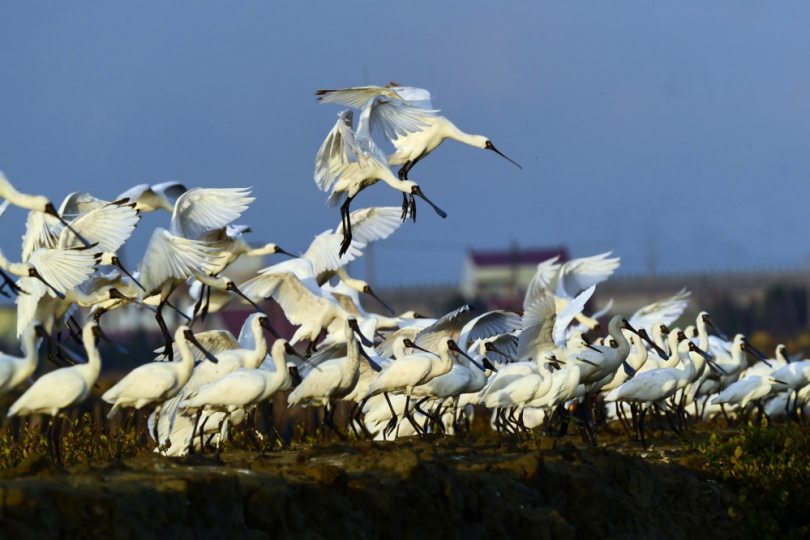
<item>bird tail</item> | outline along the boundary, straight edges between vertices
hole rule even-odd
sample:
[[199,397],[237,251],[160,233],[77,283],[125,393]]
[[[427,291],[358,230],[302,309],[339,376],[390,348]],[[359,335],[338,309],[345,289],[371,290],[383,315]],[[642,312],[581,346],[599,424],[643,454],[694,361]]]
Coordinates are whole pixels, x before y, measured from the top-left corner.
[[619,399],[619,389],[622,387],[618,386],[620,387],[615,388],[609,392],[608,393],[605,397],[605,401],[618,401]]

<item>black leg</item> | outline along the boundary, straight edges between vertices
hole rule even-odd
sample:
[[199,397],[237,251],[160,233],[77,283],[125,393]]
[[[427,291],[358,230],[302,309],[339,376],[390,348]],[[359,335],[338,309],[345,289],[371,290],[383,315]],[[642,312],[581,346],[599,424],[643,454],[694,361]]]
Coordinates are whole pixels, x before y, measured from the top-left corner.
[[386,426],[383,431],[384,438],[386,438],[396,427],[398,423],[398,417],[392,404],[387,393],[383,393],[385,399],[389,406],[392,416],[391,420],[389,422]]
[[189,456],[195,453],[194,440],[197,434],[197,431],[201,414],[199,411],[194,415],[194,418],[190,440],[187,452]]
[[173,361],[173,354],[172,339],[169,331],[162,314],[162,310],[167,300],[162,300],[157,307],[155,316],[163,335],[165,343],[164,355],[169,361]]
[[[205,286],[205,302],[203,305],[201,315],[200,317],[201,321],[204,321],[206,317],[209,310],[210,304],[211,286]],[[201,293],[202,295],[202,290]]]
[[351,226],[350,209],[351,197],[348,197],[341,207],[341,213],[344,229],[344,236],[339,253],[339,257],[343,256],[351,245],[352,235]]

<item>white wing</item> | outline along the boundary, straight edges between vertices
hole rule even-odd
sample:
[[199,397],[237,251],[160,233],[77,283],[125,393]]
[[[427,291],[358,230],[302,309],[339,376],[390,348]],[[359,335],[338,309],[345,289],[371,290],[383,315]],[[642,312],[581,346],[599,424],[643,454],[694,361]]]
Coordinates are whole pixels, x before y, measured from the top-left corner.
[[506,310],[495,310],[483,314],[473,319],[464,325],[461,331],[460,338],[462,343],[458,344],[466,349],[469,343],[478,339],[483,339],[507,333],[521,329],[521,322],[522,314],[518,312]]
[[552,296],[545,296],[534,302],[524,313],[522,321],[522,330],[519,336],[517,360],[533,357],[555,348],[553,333],[557,315],[555,301]]
[[572,298],[581,291],[591,286],[605,281],[620,265],[620,257],[608,258],[612,252],[608,252],[596,256],[574,259],[563,264],[560,270],[555,293],[559,298]]
[[538,264],[536,273],[529,284],[524,300],[524,309],[528,309],[537,299],[548,291],[551,283],[557,275],[560,268],[561,264],[557,262],[559,255]]
[[386,87],[395,91],[403,100],[407,101],[413,105],[427,109],[433,109],[432,104],[432,96],[428,90],[415,87],[402,86],[392,82],[390,82]]
[[[94,265],[99,264],[99,259],[92,251],[83,249],[39,249],[32,254],[28,262],[33,265],[42,277],[51,285],[62,293],[73,290],[79,285],[87,281],[96,269]],[[52,291],[48,292],[53,295]]]
[[655,324],[660,324],[669,325],[680,317],[688,305],[688,298],[691,293],[684,288],[677,294],[669,298],[653,303],[638,310],[628,321],[635,329],[643,328],[651,333],[651,327]]
[[64,227],[57,217],[35,210],[31,210],[28,215],[26,225],[26,231],[23,237],[22,252],[22,261],[26,262],[32,253],[39,248],[54,248],[58,245],[59,237],[63,227]]
[[319,188],[323,191],[328,191],[343,172],[348,164],[356,162],[363,152],[355,137],[352,127],[353,115],[352,111],[346,110],[338,114],[338,120],[325,139],[316,155],[314,179]]
[[40,300],[47,294],[48,290],[42,282],[34,278],[27,277],[23,277],[16,283],[28,294],[21,294],[17,296],[15,301],[17,305],[17,338],[21,335],[30,322],[34,320]]
[[[71,226],[74,230],[92,244],[99,244],[92,250],[110,253],[115,253],[126,241],[131,235],[140,219],[134,203],[116,201],[97,208],[72,221]],[[84,246],[70,229],[64,228],[60,235],[59,246],[62,250]]]
[[10,205],[10,201],[6,199],[1,203],[0,204],[0,218],[3,215],[9,206]]
[[[401,214],[401,207],[371,207],[352,212],[350,216],[352,227],[352,243],[366,244],[387,238],[402,225]],[[335,234],[342,240],[343,230],[342,222],[335,230]]]
[[249,197],[250,188],[228,188],[224,189],[204,188],[195,188],[186,192],[177,200],[171,222],[170,231],[173,235],[195,240],[207,231],[224,227],[239,217],[256,198]]
[[[437,352],[439,350],[438,346],[441,339],[449,337],[458,341],[462,329],[469,321],[473,319],[473,308],[468,305],[465,305],[458,309],[445,315],[419,333],[416,338],[415,344],[429,351]],[[458,344],[462,347],[466,346],[463,344]]]
[[361,109],[372,99],[377,96],[382,95],[392,99],[401,99],[401,97],[394,89],[377,86],[365,86],[334,90],[318,90],[315,94],[319,96],[318,101],[322,103],[330,103],[339,104],[357,109]]
[[425,109],[414,106],[405,101],[388,98],[384,96],[376,96],[365,105],[360,115],[356,131],[358,138],[365,137],[370,137],[373,130],[377,130],[380,135],[389,140],[393,140],[411,133],[419,132],[430,125],[425,119],[436,115],[438,111]]
[[86,213],[108,204],[108,202],[99,199],[86,192],[81,191],[69,194],[63,201],[58,211],[59,214],[69,221],[78,217]]
[[[279,304],[290,322],[295,325],[301,325],[315,314],[315,318],[323,310],[324,302],[335,301],[322,295],[312,292],[295,274],[288,272],[280,273],[266,273],[242,285],[240,289],[244,294],[251,298],[257,297],[254,293],[259,292],[259,296],[263,298],[269,295]],[[261,292],[255,290],[253,283],[261,283]],[[261,281],[257,281],[260,277]]]
[[356,246],[354,238],[348,251],[340,258],[338,255],[343,238],[342,234],[336,234],[329,230],[315,237],[307,250],[301,257],[311,262],[316,276],[326,272],[331,272],[347,264],[363,254],[359,248],[365,246],[361,244]]
[[595,285],[593,285],[581,293],[574,299],[569,302],[557,316],[554,325],[553,337],[554,341],[557,346],[563,346],[566,342],[566,338],[565,333],[566,329],[573,319],[583,310],[585,305],[592,295],[595,289]]
[[146,290],[143,297],[147,297],[156,292],[169,279],[183,281],[195,273],[207,273],[210,266],[209,260],[213,250],[201,242],[172,235],[164,229],[156,228],[147,247],[146,254],[139,266],[141,273],[140,280]]

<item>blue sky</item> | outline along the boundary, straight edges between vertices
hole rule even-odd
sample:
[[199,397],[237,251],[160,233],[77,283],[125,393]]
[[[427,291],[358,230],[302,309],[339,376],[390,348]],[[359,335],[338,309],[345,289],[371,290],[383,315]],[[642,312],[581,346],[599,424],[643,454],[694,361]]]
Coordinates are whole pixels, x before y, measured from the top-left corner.
[[[428,88],[445,115],[465,131],[487,135],[497,147],[523,166],[522,172],[495,154],[448,141],[409,174],[450,217],[443,221],[422,204],[417,224],[408,223],[375,250],[377,282],[382,285],[456,281],[465,247],[500,248],[514,239],[523,246],[568,244],[575,256],[611,250],[622,256],[624,272],[644,272],[651,260],[659,270],[673,271],[802,265],[808,252],[810,140],[810,4],[797,2],[463,2],[394,4],[177,1],[161,2],[139,0],[126,2],[7,2],[0,5],[0,168],[19,188],[47,195],[58,204],[67,193],[83,189],[108,200],[136,183],[178,180],[190,187],[252,186],[258,199],[240,221],[252,225],[254,242],[274,241],[293,252],[304,251],[314,235],[339,224],[339,211],[327,209],[312,179],[314,156],[340,108],[315,103],[315,89],[395,82]],[[124,253],[130,263],[139,262],[153,226],[168,226],[168,214],[147,215]],[[13,209],[4,216],[0,247],[10,257],[18,253],[25,213]],[[380,184],[358,196],[355,206],[400,204],[400,194]],[[363,276],[363,262],[353,270]]]

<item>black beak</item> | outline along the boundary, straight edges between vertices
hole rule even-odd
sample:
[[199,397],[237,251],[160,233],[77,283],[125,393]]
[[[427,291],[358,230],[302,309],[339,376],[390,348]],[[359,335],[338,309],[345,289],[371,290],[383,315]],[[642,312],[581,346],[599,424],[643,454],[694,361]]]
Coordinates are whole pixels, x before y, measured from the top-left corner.
[[728,341],[728,337],[720,330],[716,327],[709,317],[704,317],[705,322],[715,330],[719,337],[725,341]]
[[280,339],[280,336],[270,324],[268,318],[266,317],[262,317],[260,321],[260,326],[261,326],[269,331],[275,338]]
[[[286,354],[297,357],[299,359],[307,366],[314,369],[320,371],[320,368],[316,365],[310,362],[307,358],[302,355],[292,347],[289,343],[285,343],[285,350]],[[300,375],[296,369],[296,374],[298,374],[300,380]]]
[[204,355],[208,360],[216,364],[218,362],[217,358],[201,345],[190,330],[187,330],[185,333],[186,340],[194,344]]
[[366,360],[371,368],[376,372],[380,372],[382,368],[380,365],[373,361],[367,353],[362,346],[358,348],[360,353]]
[[575,356],[575,358],[579,361],[589,364],[595,367],[599,367],[599,365],[586,359],[579,356]]
[[515,361],[515,358],[499,350],[490,342],[486,342],[485,345],[485,350],[496,353],[512,361]]
[[112,256],[112,264],[118,268],[134,282],[141,290],[146,291],[145,287],[127,270],[125,269],[117,256]]
[[290,257],[296,258],[296,256],[288,252],[277,246],[276,247],[276,253],[280,253],[286,255]]
[[414,186],[412,189],[412,194],[417,196],[421,198],[429,204],[440,217],[445,218],[447,217],[447,214],[428,199],[424,195],[421,190],[419,186]]
[[770,378],[770,379],[773,383],[782,385],[787,386],[787,383],[784,382],[776,379]]
[[131,298],[125,295],[116,289],[112,287],[109,291],[110,298],[120,299],[140,306],[155,313],[157,313],[156,309],[141,302],[136,299]]
[[743,341],[745,345],[747,351],[752,353],[761,360],[765,362],[770,366],[770,365],[767,361],[768,359],[766,355],[761,351],[752,345],[747,338],[744,338]]
[[418,346],[415,344],[409,339],[404,339],[403,343],[406,348],[409,348],[419,350],[428,354],[439,357],[439,355],[431,351],[429,351],[423,348]]
[[623,361],[623,368],[625,372],[628,376],[632,377],[636,374],[636,370],[626,361]]
[[586,341],[583,341],[583,346],[586,348],[596,352],[600,354],[603,352],[595,348]]
[[232,291],[244,299],[252,305],[257,311],[261,313],[265,313],[265,311],[253,301],[238,289],[236,285],[231,282],[230,289]]
[[44,284],[57,295],[57,297],[63,300],[65,299],[65,295],[56,289],[42,277],[38,271],[35,268],[31,276],[39,280]]
[[382,300],[372,291],[370,287],[366,287],[367,290],[365,292],[371,296],[384,306],[393,316],[396,312],[386,303]]
[[448,348],[453,351],[464,356],[466,358],[474,365],[483,371],[485,371],[485,367],[479,363],[471,357],[465,352],[451,339],[448,344]]
[[487,141],[486,145],[486,149],[492,150],[502,157],[506,159],[512,163],[517,166],[522,170],[522,167],[517,163],[506,156],[494,147],[494,145],[489,141]]
[[645,331],[641,333],[631,326],[626,320],[623,327],[639,336],[642,340],[646,341],[658,354],[661,358],[665,360],[669,358],[665,351],[651,340]]
[[302,382],[302,378],[299,373],[297,367],[293,366],[288,367],[288,371],[290,375],[293,379],[295,383],[295,387],[296,386]]
[[356,319],[349,319],[348,323],[349,325],[359,337],[362,344],[369,347],[373,347],[373,342],[369,341],[362,333],[359,328],[359,326]]
[[483,359],[483,367],[497,373],[498,371],[486,356]]

